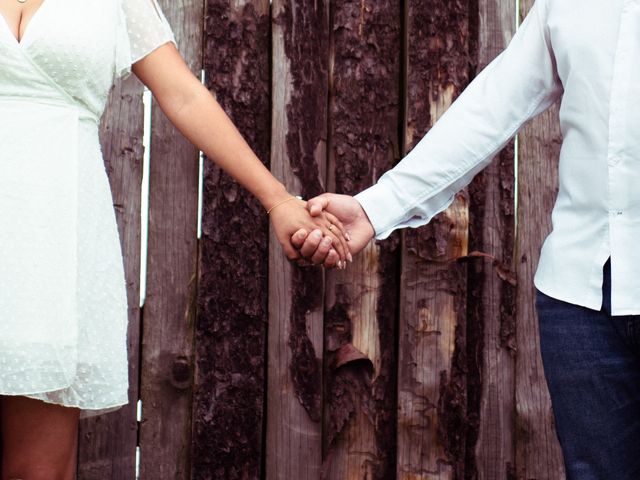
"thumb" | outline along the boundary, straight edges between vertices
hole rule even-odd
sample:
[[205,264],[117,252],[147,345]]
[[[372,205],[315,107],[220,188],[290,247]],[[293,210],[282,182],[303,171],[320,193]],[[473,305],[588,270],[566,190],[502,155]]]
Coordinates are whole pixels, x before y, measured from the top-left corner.
[[317,216],[321,214],[329,205],[329,194],[324,193],[308,201],[307,205],[307,209],[309,210],[311,216]]

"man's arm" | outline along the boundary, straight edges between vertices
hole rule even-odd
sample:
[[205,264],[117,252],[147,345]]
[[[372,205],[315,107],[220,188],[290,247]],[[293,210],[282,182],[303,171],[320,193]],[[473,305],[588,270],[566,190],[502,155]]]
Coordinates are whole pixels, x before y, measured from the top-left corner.
[[[376,238],[384,239],[396,228],[417,227],[426,224],[438,213],[446,209],[452,202],[456,193],[469,184],[475,175],[481,171],[527,121],[552,105],[562,93],[562,85],[558,77],[547,24],[547,0],[537,0],[530,12],[507,48],[477,76],[414,149],[394,168],[382,176],[376,184],[355,196],[374,229]],[[335,197],[331,197],[325,210],[333,212],[348,226],[339,209],[333,210]],[[306,253],[312,248],[310,244],[301,250]]]

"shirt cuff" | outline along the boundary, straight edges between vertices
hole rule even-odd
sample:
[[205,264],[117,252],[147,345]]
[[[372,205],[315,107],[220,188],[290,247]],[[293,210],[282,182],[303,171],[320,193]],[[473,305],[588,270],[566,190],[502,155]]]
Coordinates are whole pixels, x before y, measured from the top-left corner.
[[394,226],[395,220],[403,217],[405,213],[404,209],[400,205],[396,200],[393,191],[383,183],[378,183],[358,194],[354,197],[360,204],[367,215],[375,231],[375,239],[382,240],[388,237],[396,227]]
[[380,240],[386,239],[395,229],[410,227],[417,228],[429,223],[434,216],[448,208],[455,199],[455,191],[462,189],[465,185],[456,185],[455,189],[444,190],[440,193],[424,200],[421,205],[413,207],[405,207],[403,201],[382,178],[380,182],[355,196],[369,218],[375,232],[375,239]]

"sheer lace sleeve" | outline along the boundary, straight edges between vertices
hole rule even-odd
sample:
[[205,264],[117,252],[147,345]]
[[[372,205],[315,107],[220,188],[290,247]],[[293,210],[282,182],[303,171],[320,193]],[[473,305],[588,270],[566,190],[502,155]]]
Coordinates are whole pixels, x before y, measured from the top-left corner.
[[116,77],[127,76],[131,71],[131,66],[136,62],[167,42],[176,42],[171,28],[160,8],[156,0],[120,0],[118,16],[116,56]]

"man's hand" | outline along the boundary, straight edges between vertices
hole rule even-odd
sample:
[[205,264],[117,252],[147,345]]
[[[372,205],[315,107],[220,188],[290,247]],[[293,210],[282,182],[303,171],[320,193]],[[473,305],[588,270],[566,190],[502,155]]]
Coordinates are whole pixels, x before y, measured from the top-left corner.
[[276,237],[282,246],[287,258],[292,261],[302,260],[293,240],[302,241],[297,234],[301,230],[308,232],[319,232],[322,246],[327,246],[325,257],[330,253],[330,266],[346,267],[347,260],[350,256],[344,227],[336,217],[327,212],[322,212],[312,216],[309,211],[306,202],[292,198],[291,201],[282,202],[270,211],[270,217]]
[[[325,193],[308,201],[307,208],[312,216],[316,217],[324,213],[332,214],[340,221],[347,234],[349,254],[355,254],[361,251],[371,240],[374,236],[375,232],[365,212],[357,200],[351,196]],[[315,234],[309,235],[307,230],[301,229],[292,236],[291,241],[292,245],[300,251],[300,255],[316,264],[323,264],[331,268],[331,262],[327,262],[328,251],[322,244],[322,236]],[[352,255],[348,255],[349,260]]]

